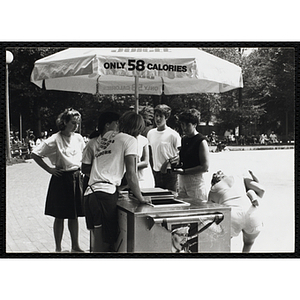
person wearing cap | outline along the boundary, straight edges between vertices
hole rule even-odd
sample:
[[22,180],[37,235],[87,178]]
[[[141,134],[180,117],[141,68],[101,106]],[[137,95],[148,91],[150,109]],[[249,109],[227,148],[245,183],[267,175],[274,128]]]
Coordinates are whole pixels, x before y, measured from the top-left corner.
[[250,252],[255,240],[261,231],[262,225],[262,221],[258,207],[259,206],[258,199],[263,197],[265,191],[263,187],[259,182],[256,176],[250,171],[251,178],[242,176],[227,176],[221,171],[213,174],[211,182],[211,188],[209,192],[208,199],[209,202],[217,203],[231,207],[231,236],[236,238],[242,231],[243,237],[243,252],[247,253]]
[[189,232],[190,227],[187,225],[180,225],[180,226],[173,229],[171,233],[172,233],[172,253],[187,253],[191,252],[188,250],[187,244]]

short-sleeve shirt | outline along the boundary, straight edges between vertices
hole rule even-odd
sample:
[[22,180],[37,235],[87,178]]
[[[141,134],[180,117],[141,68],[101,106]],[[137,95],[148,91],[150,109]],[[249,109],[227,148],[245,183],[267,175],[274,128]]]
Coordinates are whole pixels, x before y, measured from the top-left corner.
[[148,146],[148,139],[145,137],[141,135],[140,134],[137,138],[138,142],[138,151],[139,159],[141,159],[143,153],[143,149],[147,144]]
[[181,139],[179,133],[167,126],[164,131],[158,131],[157,128],[152,129],[148,132],[147,137],[152,150],[153,160],[153,167],[154,171],[160,171],[162,164],[167,160],[177,155],[179,151],[178,149],[181,144]]
[[228,179],[226,180],[223,179],[219,182],[212,186],[209,195],[209,201],[225,205],[232,207],[238,207],[244,209],[248,209],[251,204],[248,197],[247,198],[246,189],[244,183],[244,178],[241,176],[235,175],[237,176],[229,176]]
[[[147,167],[142,169],[138,169],[138,171],[137,173],[141,189],[142,188],[150,188],[154,187],[154,180],[150,164],[149,163]],[[143,154],[143,150],[146,145],[148,148],[148,139],[145,137],[141,135],[138,135],[137,139],[138,141],[138,150],[139,162],[141,161]]]
[[48,157],[53,165],[58,169],[66,171],[76,170],[81,167],[82,153],[85,146],[85,143],[82,136],[78,133],[72,133],[70,137],[67,137],[61,134],[61,132],[57,132],[34,148],[33,153],[41,157]]
[[99,149],[101,140],[101,135],[98,136],[100,137],[91,138],[93,139],[89,140],[85,147],[83,151],[83,155],[82,162],[84,164],[91,165],[94,159],[94,153],[96,152],[97,146]]
[[[95,149],[90,178],[88,183],[89,185],[85,192],[85,196],[93,192],[100,191],[112,194],[116,191],[116,186],[119,186],[126,170],[125,167],[125,157],[129,155],[138,155],[138,146],[137,139],[134,137],[124,133],[120,133],[113,131],[109,131],[102,137],[100,142]],[[83,156],[83,162],[86,163],[86,158]]]

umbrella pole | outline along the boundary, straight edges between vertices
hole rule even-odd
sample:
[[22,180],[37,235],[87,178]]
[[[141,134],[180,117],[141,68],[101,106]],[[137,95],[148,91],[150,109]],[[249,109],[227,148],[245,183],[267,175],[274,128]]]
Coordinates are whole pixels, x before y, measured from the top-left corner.
[[138,75],[135,75],[135,102],[136,100],[135,105],[135,111],[138,115],[139,102],[139,98],[138,91],[139,78]]

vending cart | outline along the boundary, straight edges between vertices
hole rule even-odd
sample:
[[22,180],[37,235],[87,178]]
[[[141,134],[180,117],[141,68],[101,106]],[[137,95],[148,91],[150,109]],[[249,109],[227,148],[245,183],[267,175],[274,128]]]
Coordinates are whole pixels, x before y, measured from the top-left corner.
[[175,198],[170,191],[155,188],[143,191],[144,196],[150,196],[152,200],[152,204],[142,204],[135,200],[133,196],[129,193],[122,193],[118,202],[118,209],[120,233],[116,245],[116,251],[123,253],[172,253],[173,249],[172,244],[173,234],[178,228],[183,227],[187,228],[188,232],[185,237],[185,242],[180,252],[201,253],[226,253],[230,252],[231,225],[230,208],[225,206],[214,204],[199,204],[198,200],[187,198],[182,199]]

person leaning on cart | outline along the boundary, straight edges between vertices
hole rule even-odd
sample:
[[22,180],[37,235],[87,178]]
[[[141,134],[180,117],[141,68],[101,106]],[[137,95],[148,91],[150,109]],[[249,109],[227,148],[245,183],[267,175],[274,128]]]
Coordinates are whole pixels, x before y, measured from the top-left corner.
[[179,119],[184,135],[181,142],[181,148],[179,154],[179,159],[176,157],[170,159],[170,162],[173,167],[172,172],[179,174],[179,189],[178,196],[183,197],[188,197],[196,199],[201,202],[207,202],[207,193],[203,173],[207,172],[209,167],[209,148],[205,137],[197,131],[197,126],[200,121],[200,112],[195,109],[189,109],[179,114]]
[[[70,232],[72,245],[71,252],[85,252],[79,248],[78,239],[78,221],[77,217],[84,216],[82,204],[82,183],[80,170],[81,164],[82,154],[85,144],[83,138],[79,133],[75,133],[81,120],[81,116],[79,112],[71,108],[69,108],[59,115],[56,123],[60,131],[43,141],[40,145],[36,146],[32,153],[32,157],[39,166],[52,175],[49,185],[46,202],[45,215],[49,215],[55,217],[53,228],[56,247],[55,252],[62,252],[61,244],[64,227],[64,219],[68,219],[68,227]],[[42,159],[47,156],[55,167],[51,167]]]
[[105,133],[112,130],[114,131],[118,131],[119,121],[120,115],[115,112],[107,111],[101,113],[98,118],[97,129],[92,132],[89,137],[89,140],[86,145],[83,151],[83,156],[84,160],[82,162],[84,165],[86,175],[84,176],[83,185],[83,190],[85,191],[87,187],[89,179],[90,170],[88,169],[88,165],[91,168],[94,157],[94,153],[99,146],[102,138]]
[[113,131],[106,132],[101,139],[100,144],[95,150],[92,166],[85,164],[85,157],[83,157],[82,171],[86,174],[90,173],[88,185],[84,195],[86,223],[88,229],[93,231],[94,245],[92,252],[107,252],[114,251],[114,243],[116,242],[118,229],[117,208],[118,192],[117,187],[120,185],[126,169],[126,177],[127,183],[138,201],[142,203],[148,203],[149,201],[142,197],[136,172],[137,154],[138,147],[136,137],[141,133],[144,127],[144,121],[141,115],[136,114],[135,112],[130,111],[123,114],[119,120],[119,132]]

